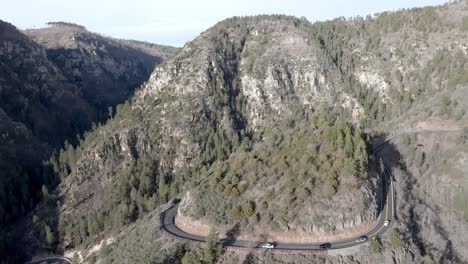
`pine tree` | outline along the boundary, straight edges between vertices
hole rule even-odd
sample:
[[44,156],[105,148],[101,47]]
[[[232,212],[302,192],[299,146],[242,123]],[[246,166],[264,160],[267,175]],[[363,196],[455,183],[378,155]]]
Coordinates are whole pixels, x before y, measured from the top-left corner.
[[383,159],[380,156],[378,166],[378,170],[381,175],[384,175],[385,166],[384,165]]
[[342,131],[339,130],[337,135],[336,143],[337,149],[341,149],[343,148],[345,143],[344,140]]
[[345,130],[345,139],[344,148],[347,155],[351,155],[353,152],[353,144],[352,139],[351,130],[348,126]]
[[182,264],[198,264],[199,262],[196,258],[196,256],[191,252],[189,251],[185,253],[181,261]]
[[100,258],[104,258],[109,255],[111,250],[106,241],[103,241],[101,245],[101,248],[99,253],[100,257]]
[[72,263],[75,264],[79,264],[81,261],[80,256],[78,255],[79,254],[75,252],[72,259]]
[[359,174],[359,176],[363,178],[367,178],[367,168],[368,160],[366,148],[365,143],[361,140],[358,144],[355,152],[355,156],[354,157],[357,164],[357,170]]
[[245,258],[244,262],[242,263],[245,264],[253,264],[257,263],[255,256],[251,253],[249,253]]
[[237,206],[233,206],[231,210],[230,215],[233,220],[237,220],[241,218],[242,215],[241,212],[240,208]]
[[169,192],[169,188],[166,183],[165,179],[163,175],[159,175],[159,181],[158,188],[159,198],[164,201],[166,201]]
[[42,197],[45,202],[49,202],[50,199],[50,195],[48,189],[44,184],[41,189],[42,195]]
[[99,231],[99,223],[98,225],[96,214],[94,214],[88,219],[87,223],[87,227],[88,231],[90,237],[92,237],[98,233]]
[[222,246],[219,241],[217,232],[216,232],[212,227],[205,243],[203,260],[204,258],[204,263],[208,264],[212,264],[216,263],[217,259],[218,259],[222,252]]
[[242,205],[242,213],[244,217],[248,217],[252,216],[255,212],[254,206],[252,202],[250,201],[246,202]]
[[49,227],[46,223],[45,228],[46,241],[49,246],[52,246],[55,242],[55,236],[50,227]]
[[85,241],[88,235],[87,226],[86,220],[85,219],[81,219],[79,222],[79,230],[81,241],[81,242]]

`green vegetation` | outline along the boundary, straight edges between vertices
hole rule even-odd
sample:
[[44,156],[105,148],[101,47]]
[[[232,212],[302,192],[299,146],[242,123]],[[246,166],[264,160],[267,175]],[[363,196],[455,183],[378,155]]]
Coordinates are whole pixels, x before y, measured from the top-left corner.
[[209,234],[205,243],[203,258],[204,263],[209,264],[214,264],[218,261],[217,260],[222,253],[222,246],[219,241],[218,234],[214,229],[211,229]]
[[393,230],[390,235],[390,244],[395,248],[400,248],[405,247],[406,244],[405,241],[400,238],[400,236],[396,230]]
[[59,21],[55,22],[48,22],[47,25],[52,26],[59,26],[68,27],[72,27],[77,29],[86,30],[86,28],[85,27],[74,23]]
[[468,16],[464,16],[462,19],[461,30],[464,31],[468,31]]
[[55,240],[55,236],[53,232],[49,226],[47,225],[45,225],[45,231],[46,241],[49,246],[51,246],[56,242]]
[[381,242],[378,238],[374,239],[371,239],[369,242],[369,247],[371,251],[371,252],[376,253],[381,253],[384,249],[384,248]]
[[80,262],[80,258],[78,254],[79,253],[74,253],[72,260],[72,263],[75,264],[79,264]]
[[181,261],[181,264],[198,264],[199,262],[196,257],[193,253],[189,251],[190,252],[186,252]]
[[[287,211],[295,211],[307,204],[312,194],[316,197],[331,197],[341,189],[352,191],[356,190],[362,182],[368,179],[368,156],[366,143],[359,129],[355,129],[342,120],[331,116],[316,115],[307,121],[295,122],[291,120],[276,128],[261,132],[262,139],[257,142],[246,139],[241,143],[240,147],[225,160],[217,161],[209,168],[202,168],[198,176],[192,179],[191,188],[192,192],[199,201],[194,204],[195,208],[191,211],[196,218],[207,217],[215,224],[229,224],[244,218],[253,221],[261,216],[272,215],[271,221],[281,222],[284,217],[280,212]],[[253,189],[263,193],[262,197],[251,197],[246,192]],[[274,200],[281,200],[286,199],[287,203],[275,204]],[[231,208],[226,213],[224,208]]]

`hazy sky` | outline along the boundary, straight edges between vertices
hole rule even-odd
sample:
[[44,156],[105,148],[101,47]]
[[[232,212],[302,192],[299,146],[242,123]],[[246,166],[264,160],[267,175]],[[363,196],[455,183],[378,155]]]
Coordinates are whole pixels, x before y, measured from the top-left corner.
[[22,29],[44,27],[47,21],[64,21],[77,23],[86,26],[88,30],[119,38],[135,39],[176,46],[181,46],[217,22],[228,17],[237,16],[263,14],[285,14],[299,17],[303,16],[312,21],[329,19],[341,16],[347,17],[371,14],[382,11],[421,6],[443,4],[445,0],[233,0],[229,1],[219,0],[78,0],[3,0],[0,9],[0,19],[7,21]]

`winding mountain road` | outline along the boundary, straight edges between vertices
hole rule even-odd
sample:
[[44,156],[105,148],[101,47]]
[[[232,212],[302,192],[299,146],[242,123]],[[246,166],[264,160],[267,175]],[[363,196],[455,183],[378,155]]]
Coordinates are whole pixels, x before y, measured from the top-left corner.
[[[393,208],[394,204],[393,191],[393,187],[391,181],[389,184],[385,183],[382,184],[390,187],[384,207],[384,209],[380,215],[377,224],[372,229],[365,233],[349,239],[334,241],[330,241],[331,245],[330,249],[338,249],[345,248],[361,244],[366,242],[358,242],[357,240],[360,236],[364,235],[369,237],[378,236],[386,232],[390,227],[392,225],[384,226],[384,221],[393,219]],[[180,238],[192,241],[205,242],[206,237],[196,235],[187,233],[179,229],[175,224],[175,217],[177,213],[178,204],[177,203],[161,214],[161,229],[179,238]],[[297,250],[301,251],[306,250],[320,250],[320,245],[324,242],[318,242],[314,243],[275,243],[275,247],[274,250]],[[221,243],[226,246],[249,248],[257,247],[265,241],[231,240],[225,240],[221,240]]]
[[[366,232],[352,238],[341,240],[329,241],[330,245],[329,249],[339,249],[351,247],[368,242],[370,240],[358,242],[359,237],[364,236],[370,238],[380,236],[390,229],[394,219],[395,206],[395,202],[392,176],[390,171],[385,167],[384,174],[380,180],[381,186],[381,190],[380,213],[375,226]],[[175,225],[175,219],[179,204],[175,204],[161,214],[160,221],[160,228],[172,235],[185,240],[203,242],[205,241],[206,237],[196,235],[185,232]],[[430,133],[449,133],[462,131],[459,129],[430,129],[411,128],[398,131],[387,137],[381,142],[377,144],[373,147],[373,152],[375,156],[379,156],[379,153],[385,144],[394,138],[400,136],[407,134]],[[293,251],[316,250],[320,250],[320,245],[325,242],[312,242],[310,243],[275,243],[273,250],[288,250]],[[258,247],[267,241],[230,240],[225,239],[220,242],[226,246],[245,248],[253,248]],[[384,225],[386,221],[390,221],[388,225]]]

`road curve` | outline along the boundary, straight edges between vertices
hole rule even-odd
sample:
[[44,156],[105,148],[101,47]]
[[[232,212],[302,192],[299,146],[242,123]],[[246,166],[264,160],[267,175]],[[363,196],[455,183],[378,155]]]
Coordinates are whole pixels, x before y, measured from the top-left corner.
[[[331,245],[330,249],[340,249],[355,246],[366,242],[358,242],[357,239],[361,236],[376,237],[381,235],[391,228],[394,218],[395,206],[395,202],[392,176],[390,170],[384,167],[384,174],[380,180],[381,186],[381,191],[380,208],[384,208],[380,212],[377,223],[370,230],[355,237],[343,240],[329,241]],[[161,214],[160,219],[160,228],[170,234],[182,239],[193,241],[204,242],[206,237],[196,235],[187,233],[178,228],[175,224],[175,218],[179,204],[175,204]],[[400,130],[384,139],[382,142],[373,147],[373,153],[376,157],[385,144],[394,138],[406,134],[431,133],[445,133],[460,132],[462,129],[422,129],[412,128],[410,129]],[[283,250],[299,251],[310,250],[320,250],[320,245],[324,242],[312,242],[310,243],[277,243],[274,249]],[[223,245],[228,246],[247,248],[257,247],[266,241],[230,240],[225,239],[221,241]],[[388,220],[390,224],[386,226],[383,224]]]
[[72,264],[72,261],[68,258],[60,256],[50,256],[52,257],[47,257],[34,260],[24,263],[26,264]]
[[[387,202],[392,204],[392,206],[385,206],[383,213],[380,214],[377,224],[369,231],[358,236],[348,239],[334,241],[330,241],[331,245],[330,249],[338,249],[350,247],[361,244],[366,242],[358,242],[356,241],[360,236],[365,235],[369,237],[382,235],[384,233],[391,227],[389,226],[384,226],[385,220],[393,220],[393,194],[387,196]],[[204,242],[206,237],[196,235],[187,233],[179,229],[175,224],[175,217],[177,213],[178,204],[175,204],[162,213],[160,219],[161,229],[176,237],[187,240],[193,241]],[[300,251],[309,250],[320,250],[320,245],[324,242],[312,242],[310,243],[275,243],[276,245],[274,249],[283,250],[296,250]],[[227,240],[225,239],[221,241],[223,245],[228,246],[247,248],[252,248],[257,247],[265,241],[232,240]],[[391,191],[388,193],[392,193],[392,183],[388,184]]]
[[[367,236],[368,238],[380,236],[381,235],[391,228],[394,218],[395,202],[392,178],[389,170],[385,168],[385,172],[380,181],[381,185],[380,212],[377,222],[374,227],[366,232],[354,237],[347,239],[331,241],[327,242],[331,244],[330,249],[339,249],[351,247],[368,242],[367,241],[361,242],[356,241],[361,236]],[[206,237],[196,235],[185,232],[177,227],[175,224],[175,219],[178,208],[178,204],[175,204],[161,214],[160,219],[160,229],[161,229],[176,237],[191,241],[205,242]],[[275,243],[275,247],[274,250],[286,250],[296,251],[312,250],[310,251],[320,250],[320,245],[325,242],[312,242],[310,243]],[[220,242],[226,246],[240,247],[245,248],[254,248],[267,241],[232,240],[225,239]],[[374,147],[374,155],[378,155],[383,145],[393,138],[402,134],[406,134],[407,132],[398,134],[386,139],[381,143]],[[390,221],[390,224],[386,226],[384,224],[386,220]]]

